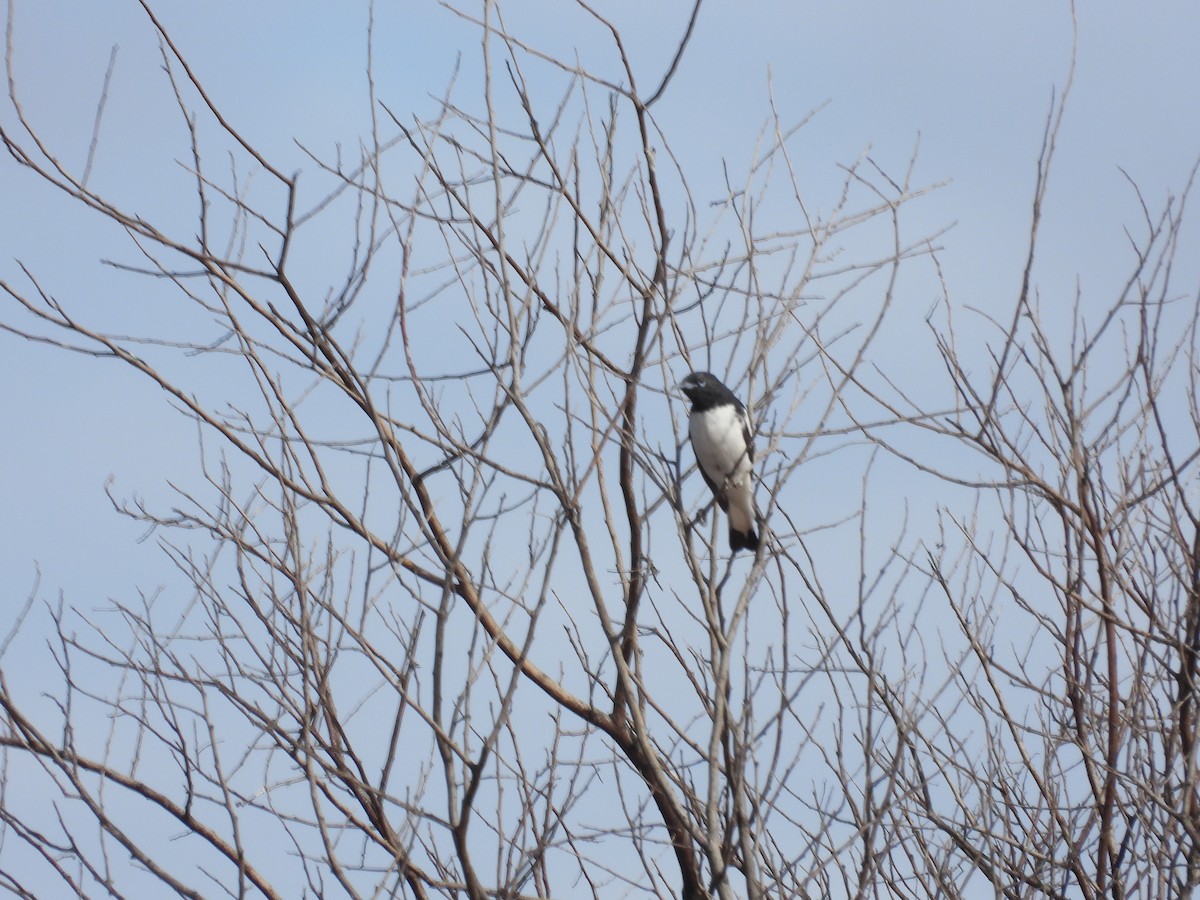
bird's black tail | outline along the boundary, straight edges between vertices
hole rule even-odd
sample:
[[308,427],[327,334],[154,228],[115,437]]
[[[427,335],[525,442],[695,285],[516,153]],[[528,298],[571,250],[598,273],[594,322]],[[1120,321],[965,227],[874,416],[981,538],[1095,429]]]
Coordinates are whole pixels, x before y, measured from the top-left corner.
[[731,551],[736,552],[741,549],[745,549],[753,553],[757,551],[760,543],[760,539],[757,531],[753,528],[745,532],[737,530],[731,527],[729,531],[729,542]]

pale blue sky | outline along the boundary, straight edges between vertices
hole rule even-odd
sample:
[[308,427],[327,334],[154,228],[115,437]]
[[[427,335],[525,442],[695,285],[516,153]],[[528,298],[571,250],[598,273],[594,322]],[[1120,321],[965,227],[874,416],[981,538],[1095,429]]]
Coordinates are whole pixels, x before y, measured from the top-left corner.
[[[793,147],[813,192],[840,184],[834,165],[869,151],[886,165],[900,171],[920,136],[919,181],[952,183],[909,211],[913,231],[956,222],[941,259],[957,301],[1007,309],[1023,253],[1038,144],[1053,91],[1064,85],[1071,49],[1070,11],[1066,3],[923,4],[754,2],[746,4],[707,3],[671,90],[654,111],[698,194],[721,192],[721,162],[739,171],[768,115],[768,76],[783,120],[792,121],[829,102]],[[121,495],[155,492],[189,455],[194,436],[157,391],[117,365],[57,353],[4,336],[2,420],[10,424],[1,446],[0,506],[10,511],[0,562],[14,597],[26,590],[40,559],[45,595],[62,586],[75,600],[126,591],[159,566],[154,548],[133,546],[137,528],[114,517],[101,488],[111,474]],[[1122,227],[1138,225],[1138,208],[1118,166],[1135,178],[1152,205],[1182,185],[1200,150],[1200,7],[1186,3],[1140,4],[1081,3],[1078,66],[1044,230],[1039,284],[1069,301],[1075,279],[1107,298],[1128,264]],[[364,8],[349,3],[157,4],[195,70],[233,121],[286,167],[309,166],[292,137],[328,154],[338,142],[351,149],[367,126]],[[146,214],[162,214],[160,180],[187,178],[174,163],[183,145],[149,26],[136,4],[15,0],[15,74],[26,111],[68,166],[85,160],[95,104],[113,43],[121,45],[92,181]],[[46,278],[55,291],[115,310],[128,284],[96,261],[128,252],[124,243],[5,159],[0,162],[0,265],[4,278],[16,279],[18,259]],[[381,3],[377,12],[376,63],[379,94],[393,109],[428,113],[462,52],[464,92],[477,72],[476,33],[432,3]],[[660,77],[685,20],[686,4],[609,2],[599,8],[622,27],[644,87]],[[545,3],[507,4],[506,23],[533,43],[611,62],[598,28],[577,13],[547,16]]]
[[[920,140],[915,182],[949,184],[909,208],[905,227],[914,236],[955,223],[939,256],[954,303],[1010,316],[1027,242],[1036,159],[1052,95],[1066,84],[1072,41],[1070,6],[1058,2],[962,3],[709,2],[670,90],[653,111],[700,203],[723,194],[722,169],[743,172],[770,112],[768,84],[785,124],[825,106],[790,146],[814,209],[830,206],[843,178],[836,167],[868,152],[891,172],[901,173]],[[0,423],[0,509],[7,511],[0,550],[9,610],[17,611],[42,567],[39,597],[91,608],[178,580],[153,540],[138,544],[143,528],[115,515],[103,489],[110,476],[118,498],[168,498],[167,482],[194,479],[196,432],[159,390],[116,363],[55,351],[0,333]],[[1200,153],[1200,4],[1092,2],[1080,5],[1078,63],[1043,226],[1037,281],[1044,306],[1069,311],[1079,283],[1086,303],[1104,308],[1131,267],[1125,228],[1139,234],[1140,210],[1122,169],[1137,182],[1153,211],[1183,186]],[[194,211],[173,209],[186,145],[150,27],[136,2],[15,0],[14,74],[25,111],[66,166],[82,166],[111,47],[121,45],[91,182],[134,211],[187,225]],[[340,144],[352,159],[369,125],[365,67],[367,9],[357,3],[207,1],[155,4],[184,54],[230,121],[284,170],[312,168],[296,140],[329,157]],[[0,158],[0,277],[23,286],[18,259],[51,291],[115,327],[184,329],[175,305],[157,304],[154,286],[99,265],[102,258],[132,261],[129,241],[37,182],[6,155]],[[431,2],[380,3],[376,15],[376,90],[400,115],[432,113],[461,53],[460,97],[479,85],[478,32]],[[530,43],[557,52],[576,52],[621,82],[603,32],[568,3],[505,3],[505,23]],[[690,3],[597,2],[621,27],[643,91],[661,78],[686,21]],[[1193,292],[1200,281],[1200,239],[1194,224],[1184,235],[1176,283]],[[913,357],[902,335],[878,351],[881,360],[916,371],[937,360]],[[923,282],[904,298],[914,328],[939,297]],[[22,324],[12,304],[0,300],[0,321]],[[313,254],[299,264],[318,274],[331,262]],[[837,484],[832,477],[811,480],[814,493]],[[836,464],[815,460],[814,473]]]

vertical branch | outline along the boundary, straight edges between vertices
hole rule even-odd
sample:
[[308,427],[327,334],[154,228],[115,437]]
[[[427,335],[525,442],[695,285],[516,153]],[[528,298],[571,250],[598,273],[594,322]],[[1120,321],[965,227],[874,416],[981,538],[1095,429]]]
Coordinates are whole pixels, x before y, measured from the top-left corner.
[[[1115,606],[1111,578],[1112,569],[1086,455],[1080,455],[1078,474],[1079,505],[1082,517],[1080,526],[1094,561],[1098,586],[1105,659],[1107,692],[1104,719],[1103,784],[1099,798],[1099,822],[1096,882],[1099,893],[1107,893],[1109,879],[1120,877],[1116,869],[1114,826],[1117,779],[1120,769],[1121,729],[1120,725],[1121,705],[1117,626],[1119,614]],[[1119,882],[1112,886],[1120,895],[1124,891]]]

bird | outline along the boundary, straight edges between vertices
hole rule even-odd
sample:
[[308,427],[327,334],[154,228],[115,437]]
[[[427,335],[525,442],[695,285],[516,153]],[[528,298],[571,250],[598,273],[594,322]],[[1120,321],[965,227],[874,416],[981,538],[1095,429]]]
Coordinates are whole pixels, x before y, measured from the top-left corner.
[[692,372],[679,383],[678,388],[692,402],[689,418],[689,436],[701,474],[729,522],[729,544],[732,552],[742,549],[756,552],[760,544],[752,478],[753,453],[752,432],[745,407],[725,384],[709,372]]

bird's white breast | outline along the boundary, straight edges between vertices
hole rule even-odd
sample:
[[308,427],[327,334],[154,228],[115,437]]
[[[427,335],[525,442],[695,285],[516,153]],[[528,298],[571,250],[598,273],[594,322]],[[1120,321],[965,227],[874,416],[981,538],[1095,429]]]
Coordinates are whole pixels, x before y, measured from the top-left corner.
[[740,475],[750,470],[751,465],[744,437],[744,420],[741,412],[734,405],[722,405],[711,409],[702,414],[693,414],[689,421],[689,433],[697,459],[711,479],[720,486],[734,474]]

